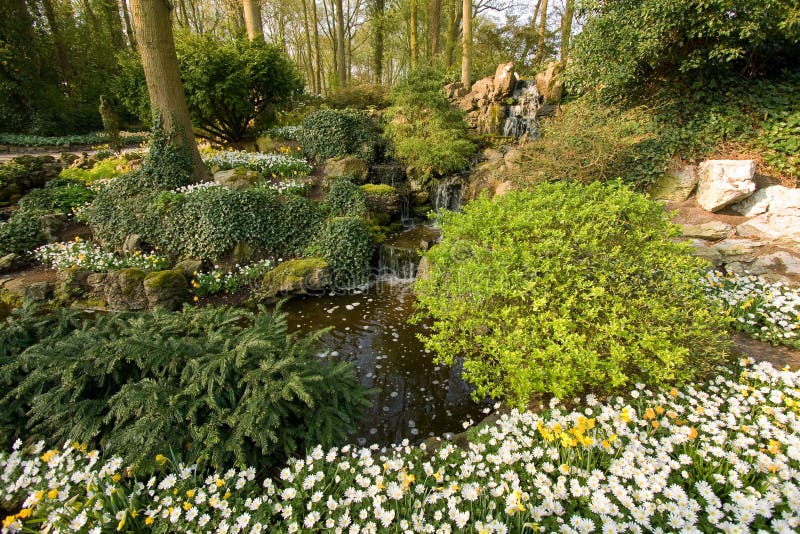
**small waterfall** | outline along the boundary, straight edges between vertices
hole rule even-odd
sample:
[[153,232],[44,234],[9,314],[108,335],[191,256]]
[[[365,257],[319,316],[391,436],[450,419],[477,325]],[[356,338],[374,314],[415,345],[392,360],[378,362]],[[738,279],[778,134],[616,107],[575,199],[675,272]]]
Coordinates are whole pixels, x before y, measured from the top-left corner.
[[463,184],[455,180],[451,179],[441,181],[434,187],[432,197],[434,210],[438,212],[444,209],[451,211],[460,211],[463,194]]
[[378,256],[378,278],[385,280],[411,280],[415,278],[421,257],[420,252],[426,250],[440,238],[440,231],[430,226],[420,225],[404,231],[394,236],[381,245]]
[[513,98],[515,103],[509,106],[509,113],[504,125],[503,132],[503,136],[519,138],[527,132],[530,137],[536,137],[537,133],[537,124],[536,117],[541,105],[541,99],[534,80],[518,80],[513,93]]
[[401,204],[400,219],[403,226],[407,228],[412,226],[414,224],[414,220],[411,214],[411,200],[409,194],[404,194],[400,196],[401,200]]

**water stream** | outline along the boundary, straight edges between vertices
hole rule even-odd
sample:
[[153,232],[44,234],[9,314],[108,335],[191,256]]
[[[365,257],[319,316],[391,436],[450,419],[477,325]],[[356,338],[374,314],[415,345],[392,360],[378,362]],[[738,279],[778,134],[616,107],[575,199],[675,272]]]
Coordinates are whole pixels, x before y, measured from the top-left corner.
[[503,133],[504,136],[519,138],[526,133],[532,138],[537,137],[537,114],[541,106],[541,99],[534,80],[518,80],[513,93],[514,104],[510,105],[508,116],[504,124]]

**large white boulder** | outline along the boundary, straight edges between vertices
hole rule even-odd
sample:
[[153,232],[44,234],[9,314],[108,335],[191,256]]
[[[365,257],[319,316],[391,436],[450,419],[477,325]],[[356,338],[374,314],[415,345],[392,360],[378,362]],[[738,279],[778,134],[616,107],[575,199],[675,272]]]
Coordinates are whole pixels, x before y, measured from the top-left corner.
[[744,237],[752,237],[795,248],[800,248],[800,210],[792,209],[774,212],[770,211],[746,221],[735,228],[737,234]]
[[773,185],[757,191],[752,195],[746,199],[731,206],[732,210],[744,216],[754,216],[762,214],[768,211],[775,212],[784,212],[788,210],[800,210],[800,189],[789,188],[779,185]]
[[714,212],[720,210],[729,205],[749,197],[756,189],[756,185],[753,179],[755,172],[755,162],[751,160],[708,160],[701,163],[698,169],[699,179],[697,195],[698,204],[704,209]]

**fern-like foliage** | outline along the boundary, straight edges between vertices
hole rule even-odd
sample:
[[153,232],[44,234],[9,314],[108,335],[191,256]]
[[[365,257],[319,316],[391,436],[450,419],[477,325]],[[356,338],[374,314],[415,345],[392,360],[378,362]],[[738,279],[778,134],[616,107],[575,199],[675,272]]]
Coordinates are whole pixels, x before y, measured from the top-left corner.
[[100,445],[109,453],[120,454],[144,472],[152,468],[155,455],[169,451],[183,459],[215,467],[254,465],[265,469],[288,456],[316,444],[333,445],[354,429],[367,403],[368,392],[359,384],[351,364],[321,361],[315,355],[318,335],[301,337],[288,333],[283,313],[259,308],[256,313],[227,307],[186,308],[180,313],[113,314],[82,322],[73,316],[46,318],[21,317],[8,322],[0,332],[0,340],[22,331],[24,341],[0,353],[5,358],[0,375],[17,379],[5,383],[0,410],[13,410],[13,417],[2,418],[7,441],[17,436],[43,440],[54,445],[69,439]]

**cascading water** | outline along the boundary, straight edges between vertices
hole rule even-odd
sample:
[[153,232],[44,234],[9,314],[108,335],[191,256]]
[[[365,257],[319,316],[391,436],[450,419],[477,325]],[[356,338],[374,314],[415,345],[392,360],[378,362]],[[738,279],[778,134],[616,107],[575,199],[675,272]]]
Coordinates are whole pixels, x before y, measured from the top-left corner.
[[518,138],[527,132],[530,137],[536,137],[537,133],[537,124],[536,117],[541,105],[541,99],[534,80],[518,80],[513,93],[514,104],[510,105],[508,116],[504,124],[503,133],[504,136]]
[[378,261],[378,278],[385,280],[413,280],[416,276],[417,269],[421,258],[420,251],[425,250],[434,244],[440,238],[440,230],[430,226],[421,225],[402,232],[391,238],[380,246]]
[[433,206],[435,211],[440,211],[444,209],[451,211],[460,211],[463,193],[463,184],[459,181],[452,180],[440,181],[435,187],[433,191]]

